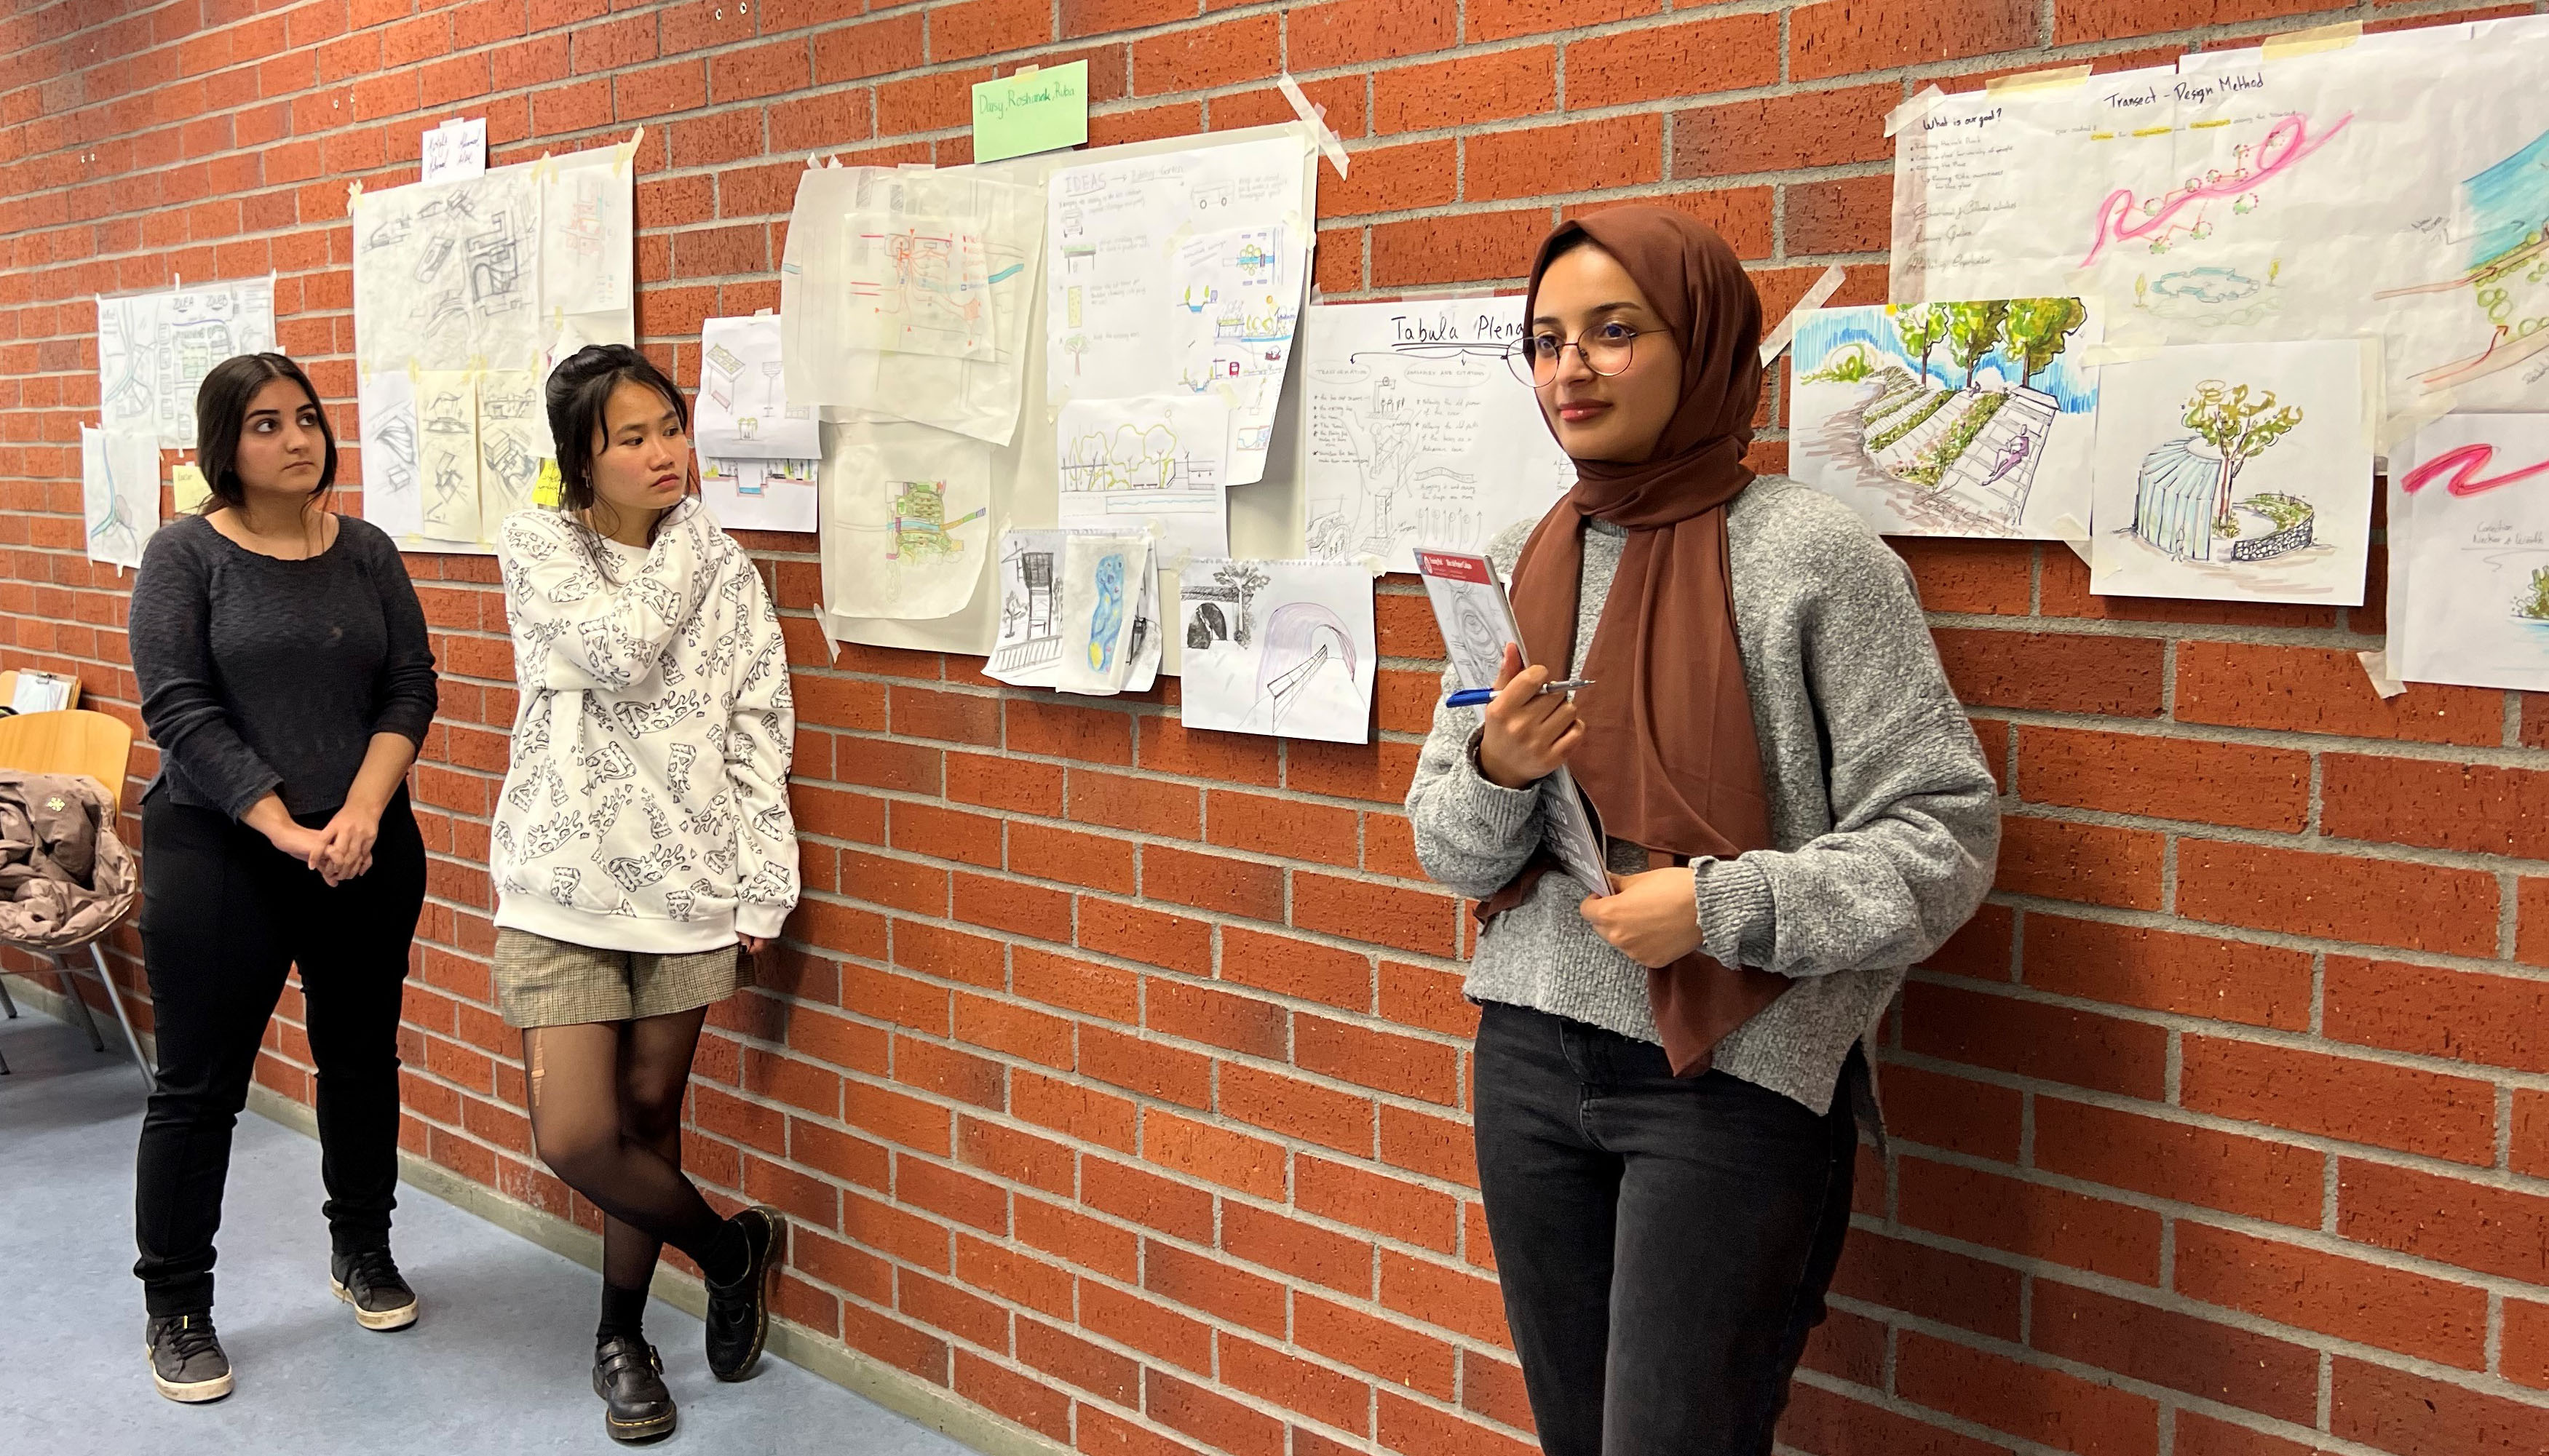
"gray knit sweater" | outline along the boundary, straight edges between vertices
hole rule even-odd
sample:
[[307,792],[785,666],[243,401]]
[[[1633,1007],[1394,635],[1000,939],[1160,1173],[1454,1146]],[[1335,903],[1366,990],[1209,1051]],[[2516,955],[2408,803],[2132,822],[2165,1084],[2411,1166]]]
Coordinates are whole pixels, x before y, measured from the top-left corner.
[[[1785,995],[1719,1044],[1715,1067],[1826,1113],[1850,1046],[1873,1031],[1910,965],[1928,956],[1977,909],[1994,877],[1999,830],[1996,789],[1979,744],[1942,672],[1907,568],[1848,508],[1785,478],[1763,477],[1728,508],[1735,618],[1770,800],[1775,850],[1695,863],[1697,911],[1709,955],[1794,978]],[[1470,999],[1528,1006],[1653,1043],[1645,969],[1603,941],[1577,912],[1582,889],[1556,872],[1486,929],[1463,989]],[[1407,800],[1419,859],[1433,878],[1474,899],[1493,893],[1530,859],[1541,839],[1540,784],[1508,790],[1480,776],[1474,754],[1480,711],[1439,705]],[[1580,675],[1626,534],[1590,521],[1585,537],[1573,674]],[[1508,577],[1529,526],[1502,533],[1488,551]],[[1625,873],[1647,868],[1642,850],[1614,843],[1611,864]]]

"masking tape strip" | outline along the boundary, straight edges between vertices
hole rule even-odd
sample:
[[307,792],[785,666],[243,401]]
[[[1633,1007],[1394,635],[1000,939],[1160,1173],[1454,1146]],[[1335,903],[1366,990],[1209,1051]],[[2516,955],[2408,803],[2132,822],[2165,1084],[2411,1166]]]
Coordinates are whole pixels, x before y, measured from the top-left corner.
[[1891,111],[1884,126],[1884,135],[1890,137],[1945,101],[1947,95],[1934,83]]
[[1349,157],[1338,136],[1326,125],[1322,112],[1312,104],[1288,71],[1278,72],[1278,87],[1300,120],[1310,131],[1318,148],[1334,168],[1341,179],[1348,175]]
[[1846,272],[1841,264],[1831,264],[1760,344],[1760,356],[1763,367],[1769,366],[1788,345],[1804,314],[1821,308],[1842,284]]
[[642,125],[636,128],[628,139],[618,145],[614,159],[613,168],[614,175],[625,169],[627,165],[633,158],[645,133],[645,129]]
[[1348,559],[1352,564],[1365,568],[1371,577],[1376,578],[1386,575],[1388,569],[1386,561],[1379,555],[1368,552],[1359,554]]
[[347,217],[351,217],[363,194],[363,184],[358,179],[349,182],[347,188]]
[[2381,422],[2378,435],[2379,454],[2389,455],[2405,444],[2427,425],[2451,412],[2457,404],[2457,391],[2445,390],[2419,398],[2403,410],[2387,414]]
[[2363,36],[2362,23],[2356,20],[2297,31],[2267,38],[2261,45],[2263,58],[2270,61],[2306,54],[2340,49],[2356,44]]
[[2356,655],[2377,694],[2386,700],[2402,695],[2407,689],[2405,682],[2392,676],[2385,650],[2360,651]]
[[2074,87],[2085,83],[2092,73],[2092,64],[2084,63],[2044,69],[1991,79],[1986,85],[1986,94],[1997,95],[2037,90]]
[[2091,553],[2091,531],[2069,513],[2057,515],[2051,524],[2059,540],[2071,549],[2084,565],[2094,566]]

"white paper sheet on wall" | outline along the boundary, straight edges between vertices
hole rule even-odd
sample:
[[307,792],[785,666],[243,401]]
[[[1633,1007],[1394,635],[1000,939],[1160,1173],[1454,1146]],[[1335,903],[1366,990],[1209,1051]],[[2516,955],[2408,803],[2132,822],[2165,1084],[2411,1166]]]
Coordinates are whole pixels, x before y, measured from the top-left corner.
[[1300,213],[1305,141],[1290,137],[1155,154],[1059,170],[1050,179],[1047,228],[1047,392],[1050,403],[1207,390],[1222,397],[1233,412],[1228,485],[1252,484],[1263,474],[1284,369],[1306,280],[1306,221]]
[[1796,331],[1791,366],[1790,475],[1846,502],[1880,533],[2062,539],[2091,517],[2090,477],[2097,422],[2097,370],[2083,355],[2101,337],[2099,312],[2083,300],[2061,298],[1829,309],[1807,315]]
[[[421,371],[414,382],[419,424],[419,459],[422,490],[421,535],[439,541],[474,542],[482,537],[482,523],[476,377],[466,370]],[[486,528],[501,524],[499,520],[482,522]]]
[[381,371],[363,370],[357,386],[364,517],[396,539],[422,531],[424,483],[421,467],[421,426],[417,411],[413,376],[405,368]]
[[2549,275],[2539,268],[2539,224],[2549,208],[2549,96],[2535,82],[2549,62],[2549,28],[2438,26],[2285,54],[2254,50],[2189,55],[2178,64],[2056,86],[1949,97],[1898,134],[1892,296],[1898,302],[2033,294],[2104,298],[2110,340],[2166,343],[2376,336],[2384,340],[2385,411],[2402,423],[2444,408],[2510,410],[2539,405],[2549,372]]
[[[1051,687],[1057,684],[1062,647],[1061,571],[1065,544],[1073,535],[1103,535],[1107,533],[1039,529],[1005,532],[999,539],[995,589],[999,596],[996,639],[985,667],[986,675],[1013,685]],[[1141,692],[1153,686],[1165,653],[1157,570],[1146,571],[1137,607],[1132,664],[1122,689]]]
[[817,458],[821,453],[819,426],[809,406],[791,406],[786,392],[782,356],[782,320],[777,316],[708,318],[703,325],[701,380],[694,409],[697,449],[704,458],[781,460]]
[[964,609],[983,585],[996,532],[990,518],[990,444],[919,424],[859,422],[834,426],[824,489],[828,495],[822,527],[822,571],[826,611],[848,617],[926,619],[943,617]]
[[1226,451],[1230,433],[1228,405],[1213,395],[1177,394],[1134,399],[1075,399],[1062,408],[1055,427],[1060,499],[1059,517],[1063,526],[1127,530],[1155,521],[1165,550],[1212,557],[1227,553]]
[[1349,743],[1369,742],[1376,652],[1370,572],[1357,564],[1332,562],[1223,561],[1188,561],[1180,576],[1181,659],[1180,719],[1190,728]]
[[630,307],[633,264],[633,168],[620,161],[615,145],[548,161],[540,173],[539,243],[540,314],[541,318],[618,311]]
[[1574,480],[1574,468],[1544,424],[1535,398],[1504,363],[1504,350],[1523,330],[1519,296],[1312,306],[1303,332],[1303,474],[1309,555],[1328,561],[1377,554],[1391,571],[1414,571],[1414,547],[1474,551],[1512,523],[1538,519]]
[[273,281],[270,277],[97,299],[100,410],[106,430],[148,432],[163,448],[192,448],[196,442],[196,396],[202,380],[216,364],[236,355],[268,351],[276,347],[272,305]]
[[413,361],[424,369],[458,370],[474,366],[530,365],[542,343],[540,190],[528,164],[497,168],[475,179],[363,193],[354,203],[352,228],[359,351],[376,368]]
[[139,568],[148,541],[159,525],[159,445],[154,435],[140,429],[103,429],[82,425],[83,510],[88,559],[125,568]]
[[[793,402],[822,407],[826,418],[892,420],[929,424],[1005,446],[1014,437],[1022,403],[1028,322],[1042,267],[1043,189],[964,170],[810,167],[801,178],[783,258],[781,315],[786,387]],[[918,218],[973,219],[990,328],[983,333],[979,315],[962,332],[973,355],[886,350],[873,326],[877,298],[853,293],[861,276],[875,278],[872,264],[852,262],[851,215],[908,228]],[[869,311],[867,325],[854,321],[862,306]]]
[[813,533],[819,525],[818,459],[728,459],[701,458],[702,495],[720,523],[731,528]]
[[2101,594],[2360,604],[2363,595],[2371,506],[2372,423],[2367,409],[2366,349],[2356,340],[2198,345],[2159,349],[2148,357],[2104,365],[2095,457],[2092,590]]
[[1137,628],[1142,619],[1136,607],[1145,583],[1152,577],[1150,537],[1072,534],[1064,540],[1060,566],[1061,648],[1055,683],[1061,690],[1086,695],[1112,695],[1125,689],[1139,648]]
[[2389,528],[2391,545],[2389,661],[2400,680],[2538,691],[2549,690],[2549,413],[2445,415],[2391,455]]

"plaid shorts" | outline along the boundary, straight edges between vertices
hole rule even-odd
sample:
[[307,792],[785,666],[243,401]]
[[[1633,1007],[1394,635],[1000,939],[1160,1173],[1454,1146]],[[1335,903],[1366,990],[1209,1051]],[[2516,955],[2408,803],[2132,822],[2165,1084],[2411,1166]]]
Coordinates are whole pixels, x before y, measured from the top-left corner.
[[683,955],[635,953],[575,946],[515,929],[500,929],[492,967],[503,1021],[515,1028],[620,1022],[690,1010],[727,998],[739,986],[739,947]]

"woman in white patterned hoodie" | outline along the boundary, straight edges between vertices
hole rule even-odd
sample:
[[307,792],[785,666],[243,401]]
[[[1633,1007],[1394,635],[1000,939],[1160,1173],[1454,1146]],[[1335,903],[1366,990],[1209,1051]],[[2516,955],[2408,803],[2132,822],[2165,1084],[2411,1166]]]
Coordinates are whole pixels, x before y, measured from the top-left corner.
[[499,545],[520,700],[490,858],[499,902],[495,975],[504,1020],[522,1030],[535,1147],[559,1177],[605,1212],[605,1283],[593,1380],[614,1438],[640,1441],[670,1432],[678,1414],[640,1321],[659,1249],[668,1242],[693,1257],[708,1280],[708,1362],[718,1379],[741,1379],[759,1356],[786,1228],[777,1211],[754,1206],[721,1220],[680,1170],[679,1117],[706,1009],[736,989],[738,955],[760,956],[798,900],[797,850],[787,791],[795,726],[784,638],[755,566],[692,495],[687,410],[677,386],[633,348],[590,346],[558,365],[545,391],[561,480],[559,507],[519,510],[503,523]]

